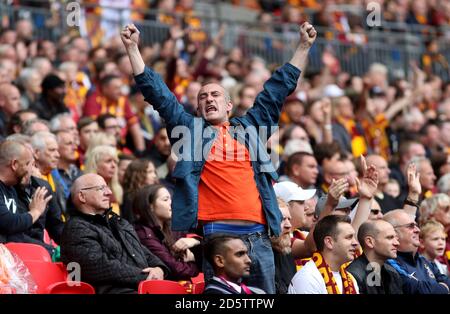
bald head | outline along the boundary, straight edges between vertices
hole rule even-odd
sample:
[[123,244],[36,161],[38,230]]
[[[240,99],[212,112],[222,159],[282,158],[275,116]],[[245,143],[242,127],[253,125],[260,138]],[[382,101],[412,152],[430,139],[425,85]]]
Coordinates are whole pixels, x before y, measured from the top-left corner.
[[377,238],[381,232],[382,232],[387,229],[392,229],[390,230],[394,231],[392,225],[386,221],[382,220],[370,220],[372,221],[367,221],[361,225],[358,231],[358,240],[364,251],[367,247],[365,241],[366,237],[371,236],[369,237]]
[[0,108],[9,116],[13,115],[15,113],[20,110],[20,94],[19,90],[15,85],[7,83],[2,83],[4,84],[0,84]]
[[391,224],[394,228],[398,237],[399,244],[398,249],[401,252],[410,252],[414,254],[416,253],[420,245],[419,236],[420,229],[415,222],[414,216],[407,214],[404,210],[399,209],[391,211],[384,215],[383,219]]
[[398,209],[390,211],[384,215],[383,220],[389,223],[394,226],[401,224],[399,223],[405,219],[411,219],[411,216],[401,209]]
[[110,197],[112,193],[105,181],[100,175],[89,173],[78,177],[74,182],[71,189],[72,201],[76,208],[81,212],[89,214],[103,214],[110,206]]

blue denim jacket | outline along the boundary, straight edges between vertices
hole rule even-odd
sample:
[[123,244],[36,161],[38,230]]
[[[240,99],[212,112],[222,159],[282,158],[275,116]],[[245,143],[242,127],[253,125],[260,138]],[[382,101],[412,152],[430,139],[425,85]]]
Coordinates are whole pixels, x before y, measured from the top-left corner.
[[[173,151],[178,155],[178,160],[172,175],[176,180],[176,187],[174,193],[172,205],[172,229],[179,231],[188,231],[196,228],[198,221],[198,187],[203,167],[217,135],[218,131],[202,118],[195,117],[185,111],[158,74],[146,67],[144,72],[134,77],[136,82],[144,96],[145,100],[153,106],[165,120]],[[231,119],[230,124],[234,131],[230,133],[235,139],[246,146],[249,151],[256,184],[259,192],[269,229],[269,234],[279,235],[280,231],[281,216],[274,191],[272,187],[272,180],[277,180],[278,176],[265,147],[267,140],[276,129],[281,111],[285,98],[295,90],[300,74],[300,70],[291,64],[287,63],[274,72],[272,76],[264,85],[264,89],[256,98],[254,105],[245,116]],[[186,128],[190,132],[186,136]]]

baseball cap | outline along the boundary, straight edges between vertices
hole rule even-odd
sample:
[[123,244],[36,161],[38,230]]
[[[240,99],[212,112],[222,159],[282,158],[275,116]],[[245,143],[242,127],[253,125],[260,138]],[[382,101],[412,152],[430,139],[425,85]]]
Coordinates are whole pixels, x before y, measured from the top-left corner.
[[325,97],[336,98],[336,97],[340,97],[345,95],[344,91],[338,86],[335,84],[330,84],[325,87],[323,93]]
[[[335,209],[351,208],[353,210],[358,201],[358,198],[352,198],[348,199],[344,197],[341,197]],[[319,199],[316,205],[315,210],[315,214],[318,218],[319,217],[323,210],[324,210],[327,198],[327,194],[323,194]]]
[[287,203],[291,201],[304,201],[309,199],[313,197],[316,193],[316,189],[303,189],[295,183],[288,181],[283,182],[275,183],[274,188],[276,196],[280,198]]

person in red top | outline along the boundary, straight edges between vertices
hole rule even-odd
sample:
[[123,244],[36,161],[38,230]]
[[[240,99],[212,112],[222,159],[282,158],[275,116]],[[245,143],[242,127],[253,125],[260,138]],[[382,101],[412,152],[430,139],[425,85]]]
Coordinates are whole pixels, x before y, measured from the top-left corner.
[[122,129],[122,137],[125,138],[129,131],[130,132],[136,152],[141,152],[145,150],[145,145],[139,124],[138,118],[132,110],[129,102],[126,96],[123,95],[121,89],[123,84],[119,76],[109,75],[100,80],[100,89],[95,91],[88,97],[83,110],[83,116],[89,116],[95,119],[102,114],[109,113],[116,116]]

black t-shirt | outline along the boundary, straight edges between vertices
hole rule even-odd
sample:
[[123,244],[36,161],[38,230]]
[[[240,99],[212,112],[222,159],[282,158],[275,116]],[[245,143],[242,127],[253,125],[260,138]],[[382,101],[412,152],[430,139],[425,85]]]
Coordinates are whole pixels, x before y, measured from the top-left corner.
[[8,236],[14,234],[23,232],[31,227],[32,223],[32,218],[30,214],[26,213],[18,213],[18,200],[16,192],[12,186],[8,186],[1,181],[0,182],[0,242],[6,242]]
[[289,285],[296,272],[296,267],[294,259],[291,253],[287,254],[283,254],[274,250],[273,250],[275,265],[275,276],[276,294],[286,294],[288,290]]

